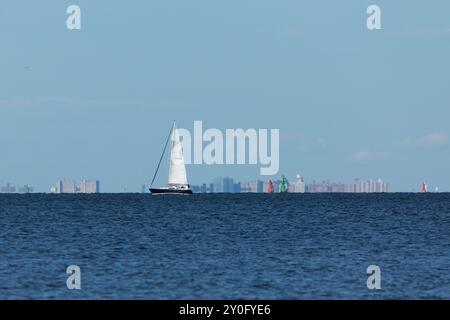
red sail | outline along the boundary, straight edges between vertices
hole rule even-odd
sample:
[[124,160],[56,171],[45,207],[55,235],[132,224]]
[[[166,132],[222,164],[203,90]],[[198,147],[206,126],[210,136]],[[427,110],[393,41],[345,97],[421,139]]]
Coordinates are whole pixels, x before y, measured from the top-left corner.
[[269,193],[273,193],[274,191],[274,189],[272,180],[269,180],[269,184],[267,192]]
[[423,182],[422,187],[422,192],[425,193],[427,192],[427,186],[425,182]]

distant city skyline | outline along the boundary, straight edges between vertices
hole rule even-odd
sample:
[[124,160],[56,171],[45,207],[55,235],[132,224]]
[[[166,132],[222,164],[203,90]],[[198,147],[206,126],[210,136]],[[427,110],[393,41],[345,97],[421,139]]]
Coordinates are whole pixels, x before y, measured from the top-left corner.
[[329,180],[320,182],[315,180],[307,182],[301,175],[297,174],[293,179],[283,176],[275,180],[263,178],[251,181],[237,181],[231,177],[216,177],[212,182],[192,186],[194,193],[264,193],[269,192],[269,185],[272,181],[273,193],[280,193],[281,179],[283,177],[287,178],[287,192],[292,193],[385,193],[389,192],[389,184],[380,178],[374,179],[361,179],[357,178],[352,181],[347,183],[335,182]]
[[96,180],[81,180],[80,184],[78,185],[76,180],[69,180],[59,179],[54,186],[53,184],[48,192],[53,193],[58,193],[56,194],[65,193],[100,193],[100,181]]
[[8,182],[4,185],[0,185],[0,193],[18,193],[22,194],[27,193],[32,193],[34,192],[34,188],[33,187],[28,185],[18,186],[12,184]]
[[[301,175],[297,174],[294,179],[288,179],[288,183],[289,187],[288,192],[299,193],[317,193],[340,192],[345,193],[352,192],[356,193],[375,192],[391,192],[389,183],[380,178],[363,179],[359,178],[355,178],[350,182],[339,182],[328,179],[322,180],[312,180],[306,181]],[[246,181],[239,181],[232,177],[226,176],[215,177],[211,182],[191,185],[196,193],[222,192],[226,193],[231,192],[267,192],[269,180],[273,182],[275,192],[279,192],[279,185],[281,177],[287,177],[282,175],[277,178],[267,178],[260,176],[256,180]],[[32,193],[36,192],[41,193],[100,193],[100,181],[82,179],[79,184],[74,179],[59,179],[56,183],[51,185],[47,190],[39,191],[28,184],[17,186],[8,182],[2,184],[0,181],[0,193]],[[440,190],[438,186],[430,185],[424,181],[411,190],[401,192],[422,192],[425,184],[428,192],[448,192]],[[149,184],[142,184],[135,190],[130,190],[124,189],[112,193],[148,193]]]
[[[381,0],[374,2],[381,8],[382,30],[368,30],[366,9],[373,1],[250,1],[190,2],[178,0],[167,2],[78,1],[83,21],[81,30],[68,30],[66,24],[68,2],[6,0],[2,2],[0,37],[2,41],[0,91],[0,183],[33,186],[35,192],[47,192],[56,177],[93,177],[101,181],[103,192],[140,192],[141,185],[150,183],[172,120],[177,120],[178,127],[192,130],[194,121],[201,120],[208,128],[279,128],[280,147],[279,175],[293,176],[300,171],[306,180],[350,181],[355,177],[382,177],[389,181],[390,191],[416,191],[424,180],[432,190],[450,191],[450,127],[450,91],[447,84],[450,71],[450,1],[410,3],[405,13],[405,2]],[[233,176],[245,181],[257,180],[259,165],[187,165],[188,181],[195,186],[218,176]],[[166,175],[160,175],[155,184],[164,185]]]

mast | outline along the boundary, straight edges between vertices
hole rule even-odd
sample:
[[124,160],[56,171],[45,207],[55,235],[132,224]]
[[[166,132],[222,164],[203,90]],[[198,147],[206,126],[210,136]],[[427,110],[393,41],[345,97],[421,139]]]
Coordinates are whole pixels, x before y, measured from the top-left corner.
[[173,131],[175,127],[175,121],[174,121],[168,136],[166,140],[164,148],[157,166],[155,173],[151,182],[150,186],[152,186],[156,177],[162,160],[164,155],[169,141],[171,137]]

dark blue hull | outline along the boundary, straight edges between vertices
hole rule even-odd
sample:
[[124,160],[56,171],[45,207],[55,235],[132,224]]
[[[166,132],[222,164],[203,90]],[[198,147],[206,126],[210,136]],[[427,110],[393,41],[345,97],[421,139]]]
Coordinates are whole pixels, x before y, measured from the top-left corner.
[[174,189],[156,188],[151,188],[149,189],[152,194],[193,194],[192,190],[190,189],[182,190],[178,189]]

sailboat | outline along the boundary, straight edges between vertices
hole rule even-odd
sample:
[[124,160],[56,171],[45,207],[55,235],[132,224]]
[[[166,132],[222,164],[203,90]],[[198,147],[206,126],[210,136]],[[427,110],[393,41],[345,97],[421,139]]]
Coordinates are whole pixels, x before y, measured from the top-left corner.
[[428,192],[428,188],[426,183],[424,181],[422,184],[422,188],[421,192],[423,193],[427,193]]
[[[160,159],[149,189],[152,194],[179,194],[183,195],[188,194],[192,194],[192,189],[188,183],[182,147],[180,140],[178,131],[176,127],[176,122],[174,121],[164,147],[164,149]],[[169,168],[168,183],[166,187],[154,188],[152,186],[158,172],[160,165],[165,153],[169,140],[171,141],[170,157],[169,162]]]
[[287,193],[288,191],[288,183],[286,178],[283,174],[281,181],[280,188],[280,193]]
[[269,180],[269,184],[268,188],[267,193],[274,193],[273,181],[270,179]]

